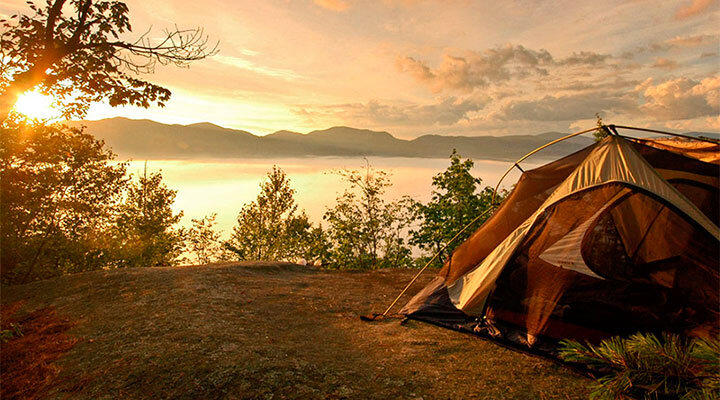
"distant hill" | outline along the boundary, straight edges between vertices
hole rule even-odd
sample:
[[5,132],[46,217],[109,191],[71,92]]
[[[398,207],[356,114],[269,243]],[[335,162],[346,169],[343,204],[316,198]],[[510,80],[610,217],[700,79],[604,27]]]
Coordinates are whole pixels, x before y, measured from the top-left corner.
[[[455,148],[464,157],[479,159],[515,160],[535,148],[565,135],[558,132],[549,132],[536,135],[497,136],[453,136],[425,135],[412,140],[397,139],[388,132],[344,127],[334,127],[305,134],[283,130],[264,136],[257,136],[245,131],[225,128],[209,123],[202,123],[187,125],[168,125],[149,120],[133,120],[119,117],[105,120],[76,122],[72,124],[88,126],[86,131],[105,141],[121,158],[143,159],[242,158],[305,157],[318,156],[366,156],[447,158]],[[592,142],[591,137],[576,137],[553,146],[538,155],[543,158],[553,158],[569,154],[586,146]]]

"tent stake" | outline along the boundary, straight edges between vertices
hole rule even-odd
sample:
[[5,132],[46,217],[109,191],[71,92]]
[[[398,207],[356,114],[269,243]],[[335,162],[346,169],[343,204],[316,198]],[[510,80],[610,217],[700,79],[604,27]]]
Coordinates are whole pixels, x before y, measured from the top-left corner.
[[496,205],[492,204],[489,208],[475,218],[464,227],[450,240],[439,250],[432,257],[409,282],[402,291],[382,314],[375,314],[371,317],[367,317],[361,316],[361,319],[369,321],[375,320],[379,317],[385,317],[400,299],[420,276],[437,258],[442,252],[450,246],[454,241],[460,237],[460,235],[476,222],[495,209]]

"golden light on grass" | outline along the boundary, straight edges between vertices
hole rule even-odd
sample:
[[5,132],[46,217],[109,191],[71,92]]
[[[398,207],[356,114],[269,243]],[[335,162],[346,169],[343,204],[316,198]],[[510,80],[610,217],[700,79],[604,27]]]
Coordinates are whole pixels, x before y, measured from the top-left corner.
[[20,95],[17,102],[14,107],[15,111],[24,115],[29,118],[43,120],[53,119],[59,117],[60,112],[52,106],[53,98],[34,91],[30,92],[27,92]]

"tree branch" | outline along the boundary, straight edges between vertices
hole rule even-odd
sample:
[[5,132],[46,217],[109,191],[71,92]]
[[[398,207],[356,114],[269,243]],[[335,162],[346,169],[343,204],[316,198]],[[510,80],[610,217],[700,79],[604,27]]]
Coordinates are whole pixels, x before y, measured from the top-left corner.
[[48,13],[48,17],[45,30],[45,37],[46,47],[53,45],[55,23],[62,10],[62,8],[66,0],[56,0],[53,4]]
[[86,0],[82,5],[79,11],[79,16],[78,25],[75,31],[72,36],[68,41],[66,46],[66,51],[69,53],[75,50],[79,42],[80,38],[83,33],[92,23],[85,24],[88,16],[90,6],[92,5],[92,0]]

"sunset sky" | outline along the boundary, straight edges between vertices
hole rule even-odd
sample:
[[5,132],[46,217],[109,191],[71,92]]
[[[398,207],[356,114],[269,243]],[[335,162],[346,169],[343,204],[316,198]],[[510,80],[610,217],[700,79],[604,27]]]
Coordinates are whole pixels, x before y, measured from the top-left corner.
[[[262,134],[284,129],[303,132],[338,125],[385,130],[406,139],[429,133],[470,135],[538,133],[551,130],[566,131],[593,126],[596,111],[608,122],[680,130],[720,131],[720,33],[720,0],[529,1],[333,0],[237,1],[203,0],[128,0],[135,36],[152,26],[158,36],[164,27],[203,27],[211,39],[220,41],[220,54],[183,69],[162,66],[148,79],[172,89],[173,96],[166,109],[111,108],[102,104],[93,107],[87,119],[121,116],[184,124],[205,121]],[[28,12],[24,0],[1,0],[0,13]]]

